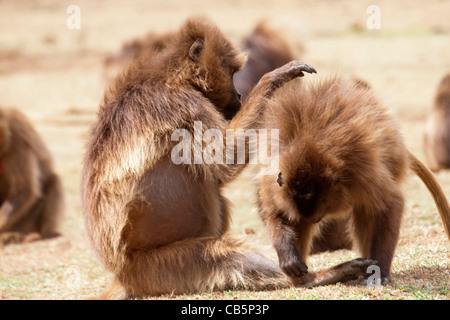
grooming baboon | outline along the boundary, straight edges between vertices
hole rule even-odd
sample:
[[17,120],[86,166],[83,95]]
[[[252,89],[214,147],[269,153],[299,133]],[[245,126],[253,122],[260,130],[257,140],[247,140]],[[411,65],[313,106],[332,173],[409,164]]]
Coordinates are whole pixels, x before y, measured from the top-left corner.
[[[229,202],[222,194],[223,186],[235,177],[246,165],[220,164],[189,164],[175,165],[171,159],[171,151],[176,143],[170,138],[176,129],[185,129],[193,134],[194,121],[202,121],[203,130],[212,129],[258,128],[268,99],[276,89],[292,79],[303,75],[303,71],[314,72],[313,68],[295,61],[263,77],[239,112],[227,126],[224,116],[228,107],[235,108],[240,102],[232,80],[233,73],[242,67],[245,59],[214,25],[196,20],[188,20],[161,54],[136,59],[127,72],[118,78],[116,88],[106,93],[88,143],[82,178],[82,200],[87,232],[96,251],[108,270],[115,275],[114,283],[100,298],[124,298],[171,293],[176,294],[232,288],[259,289],[292,285],[289,280],[273,262],[243,243],[226,235],[230,223]],[[345,278],[347,272],[356,273],[373,262],[357,260],[311,276],[303,285],[314,285],[335,282]]]
[[53,168],[52,158],[46,146],[24,115],[15,109],[6,109],[0,108],[0,239],[0,243],[31,241],[56,235],[57,222],[62,210],[63,194],[60,181]]
[[377,260],[383,282],[387,284],[392,260],[398,239],[401,219],[404,208],[404,200],[401,185],[409,168],[422,179],[434,198],[445,227],[446,233],[450,236],[450,211],[447,200],[431,172],[407,150],[394,120],[372,91],[353,82],[335,78],[309,88],[289,85],[279,90],[267,106],[266,127],[280,129],[279,175],[262,176],[259,192],[259,211],[271,236],[272,242],[278,254],[280,266],[289,276],[300,276],[307,273],[306,259],[311,249],[311,240],[331,219],[349,217],[349,235],[362,257]]
[[426,161],[431,170],[437,171],[450,168],[450,74],[447,74],[441,81],[438,87],[434,102],[433,110],[428,120],[425,132],[425,137],[424,141],[425,145],[425,149]]
[[234,77],[234,82],[237,89],[241,94],[243,101],[264,74],[284,65],[289,62],[298,58],[295,53],[295,51],[284,35],[275,28],[270,26],[267,21],[263,21],[258,24],[250,35],[245,38],[242,47],[248,55],[248,59],[242,70],[236,73]]

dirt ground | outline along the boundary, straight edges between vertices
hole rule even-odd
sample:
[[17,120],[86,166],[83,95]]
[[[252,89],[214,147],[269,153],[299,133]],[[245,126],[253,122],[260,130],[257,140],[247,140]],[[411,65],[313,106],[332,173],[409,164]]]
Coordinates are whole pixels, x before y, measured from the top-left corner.
[[[88,130],[95,119],[104,84],[103,60],[109,53],[118,51],[124,42],[152,31],[160,32],[174,30],[189,16],[202,15],[211,19],[237,44],[261,18],[269,18],[288,30],[293,41],[300,41],[306,49],[301,59],[319,70],[308,82],[336,73],[348,76],[358,76],[371,83],[398,117],[407,146],[423,161],[423,135],[426,118],[430,111],[437,83],[444,74],[450,72],[450,1],[431,0],[389,1],[296,1],[226,0],[214,1],[199,0],[181,1],[164,0],[150,1],[62,1],[58,0],[30,1],[0,0],[0,106],[19,108],[31,119],[53,153],[57,170],[62,177],[66,196],[66,210],[60,229],[64,237],[27,244],[0,247],[0,299],[84,299],[101,293],[112,279],[94,255],[86,235],[81,209],[79,192],[81,163]],[[260,292],[232,291],[192,295],[159,297],[168,299],[449,299],[450,277],[449,252],[450,246],[432,199],[423,184],[416,177],[409,177],[404,187],[407,203],[398,247],[393,264],[391,285],[372,289],[357,284],[328,286],[314,289],[292,289]],[[263,245],[268,255],[273,253],[256,212],[250,168],[226,190],[233,205],[233,233],[243,235],[247,227],[256,231],[249,238]],[[310,269],[315,270],[357,257],[356,253],[349,251],[314,255],[309,262]],[[381,29],[369,30],[365,24],[370,15],[366,10],[372,3],[380,7]],[[72,4],[79,5],[81,16],[80,29],[67,29],[66,22],[70,15],[65,10]],[[435,174],[446,194],[450,197],[450,170]]]

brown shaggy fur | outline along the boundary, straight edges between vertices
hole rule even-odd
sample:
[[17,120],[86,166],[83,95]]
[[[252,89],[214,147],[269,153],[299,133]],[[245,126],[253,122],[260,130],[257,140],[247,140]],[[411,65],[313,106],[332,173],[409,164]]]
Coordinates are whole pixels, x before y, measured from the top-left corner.
[[[349,250],[353,248],[353,245],[350,237],[346,233],[348,226],[349,221],[348,216],[344,218],[336,218],[323,224],[321,228],[321,232],[313,238],[311,248],[311,254],[315,254],[328,251],[334,251],[342,249],[346,249]],[[366,81],[357,77],[353,77],[351,80],[357,88],[371,90],[371,85]]]
[[0,108],[0,240],[0,244],[27,242],[56,235],[57,223],[62,212],[63,193],[61,183],[53,168],[52,159],[50,154],[44,143],[25,116],[16,109],[6,109]]
[[447,74],[441,81],[438,87],[434,102],[434,106],[426,127],[424,142],[425,148],[426,161],[431,170],[436,171],[450,168],[450,74]]
[[315,254],[328,251],[334,251],[344,249],[351,250],[353,246],[351,239],[352,238],[347,235],[347,231],[349,220],[348,218],[335,218],[335,219],[325,222],[321,228],[321,232],[314,237],[313,236],[310,252],[310,254]]
[[[225,164],[189,164],[175,165],[169,156],[175,144],[170,138],[174,130],[183,128],[192,133],[195,121],[202,121],[203,129],[215,128],[220,130],[258,128],[268,99],[276,89],[292,79],[303,75],[302,71],[314,72],[313,68],[295,61],[263,77],[240,110],[227,127],[224,115],[227,107],[236,97],[232,80],[233,72],[240,69],[244,62],[243,57],[215,26],[198,20],[188,20],[162,53],[136,59],[126,74],[118,77],[116,88],[107,92],[88,142],[82,177],[82,200],[87,232],[98,255],[106,267],[115,277],[114,283],[100,298],[125,298],[172,293],[176,294],[236,288],[257,289],[283,287],[292,284],[275,263],[241,241],[227,235],[230,222],[229,201],[221,194],[224,185],[236,177],[245,165]],[[311,277],[305,285],[316,285],[342,280],[349,272],[356,273],[369,263],[363,261],[356,261],[334,268],[326,274],[319,273]]]
[[450,239],[450,210],[446,199],[432,174],[407,150],[394,120],[370,89],[363,88],[353,81],[347,82],[337,78],[306,89],[291,84],[279,90],[267,107],[267,127],[280,129],[280,149],[279,164],[280,172],[278,176],[262,176],[259,194],[260,213],[270,233],[273,244],[277,251],[281,268],[290,276],[300,276],[307,272],[306,259],[311,249],[311,238],[321,232],[322,227],[332,219],[346,217],[350,220],[348,233],[363,257],[378,261],[384,283],[388,281],[392,260],[398,239],[404,201],[401,186],[409,168],[422,179],[434,197],[446,231]]

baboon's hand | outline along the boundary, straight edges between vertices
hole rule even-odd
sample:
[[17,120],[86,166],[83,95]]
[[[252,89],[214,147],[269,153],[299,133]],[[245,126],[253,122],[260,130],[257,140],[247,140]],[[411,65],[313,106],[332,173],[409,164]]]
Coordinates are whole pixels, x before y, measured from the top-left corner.
[[287,82],[291,81],[295,78],[304,76],[304,72],[311,73],[317,73],[315,69],[311,66],[302,62],[294,60],[286,64],[281,67],[274,70],[268,73],[264,76],[262,80],[269,81],[273,90],[282,86]]
[[342,282],[358,279],[361,276],[365,276],[367,271],[368,267],[377,263],[377,261],[369,259],[358,258],[341,264],[332,268],[341,273],[342,279],[339,280]]
[[313,73],[317,73],[317,71],[311,66],[302,62],[294,60],[275,70],[280,72],[285,73],[292,77],[292,79],[296,78],[297,77],[303,77],[304,73],[302,72]]
[[368,259],[361,259],[361,258],[342,263],[340,264],[328,269],[322,270],[316,273],[310,273],[303,278],[295,285],[300,285],[306,287],[314,287],[318,286],[334,284],[340,282],[344,282],[358,279],[361,275],[365,275],[368,267],[377,263],[376,261]]
[[280,266],[284,273],[289,276],[292,277],[297,277],[307,273],[308,267],[298,254],[292,254],[282,259],[280,259]]

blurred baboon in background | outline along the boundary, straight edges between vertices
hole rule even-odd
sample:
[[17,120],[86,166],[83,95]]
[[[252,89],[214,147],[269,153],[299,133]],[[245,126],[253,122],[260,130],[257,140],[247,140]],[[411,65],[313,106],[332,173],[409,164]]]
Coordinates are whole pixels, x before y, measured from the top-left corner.
[[159,52],[165,47],[173,36],[173,33],[168,33],[158,34],[151,32],[141,39],[135,39],[130,42],[125,43],[122,47],[120,51],[108,55],[104,61],[104,67],[106,86],[107,87],[114,85],[114,80],[119,73],[125,71],[133,59],[144,53],[148,55]]
[[269,72],[291,61],[299,58],[303,52],[303,48],[300,43],[291,43],[288,37],[281,27],[272,26],[268,21],[264,20],[259,22],[251,34],[244,39],[242,48],[248,55],[248,59],[243,69],[235,74],[234,79],[235,85],[242,97],[243,102],[251,90],[265,73]]
[[60,180],[54,169],[51,155],[41,138],[24,115],[16,109],[6,109],[0,108],[0,200],[1,204],[0,211],[0,243],[25,242],[55,236],[58,221],[62,213],[63,205],[63,192]]
[[434,101],[432,112],[428,120],[425,132],[424,141],[426,161],[431,170],[436,171],[450,168],[450,74],[447,74],[441,81],[437,89]]

